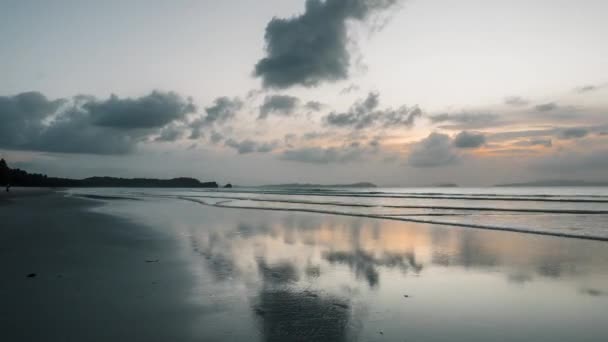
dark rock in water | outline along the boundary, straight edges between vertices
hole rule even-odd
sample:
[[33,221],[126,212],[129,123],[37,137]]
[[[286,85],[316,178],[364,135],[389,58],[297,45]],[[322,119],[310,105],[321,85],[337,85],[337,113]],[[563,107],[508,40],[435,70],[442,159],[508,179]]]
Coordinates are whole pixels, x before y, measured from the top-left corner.
[[35,273],[31,273],[26,276],[29,278],[37,277],[35,276],[38,274]]
[[405,294],[404,296],[405,298],[409,298],[409,295]]
[[229,183],[225,185],[224,188],[232,188],[233,187],[232,184]]

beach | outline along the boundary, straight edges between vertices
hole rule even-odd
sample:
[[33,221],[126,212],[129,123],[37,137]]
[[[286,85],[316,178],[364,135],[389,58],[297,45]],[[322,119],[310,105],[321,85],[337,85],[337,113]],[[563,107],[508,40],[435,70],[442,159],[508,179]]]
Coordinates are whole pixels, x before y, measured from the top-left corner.
[[3,301],[0,317],[4,340],[14,341],[355,341],[603,341],[608,334],[608,249],[605,241],[473,228],[324,213],[221,207],[208,206],[165,191],[134,191],[126,193],[93,190],[89,192],[52,191],[0,199],[1,244],[0,263],[3,274],[0,290]]
[[122,219],[89,211],[101,203],[83,199],[66,198],[63,194],[51,191],[14,189],[9,196],[5,195],[0,205],[1,238],[0,267],[3,271],[0,293],[2,304],[0,308],[0,323],[3,341],[186,341],[194,340],[188,329],[199,309],[187,301],[192,284],[184,263],[177,256],[175,242],[170,235]]

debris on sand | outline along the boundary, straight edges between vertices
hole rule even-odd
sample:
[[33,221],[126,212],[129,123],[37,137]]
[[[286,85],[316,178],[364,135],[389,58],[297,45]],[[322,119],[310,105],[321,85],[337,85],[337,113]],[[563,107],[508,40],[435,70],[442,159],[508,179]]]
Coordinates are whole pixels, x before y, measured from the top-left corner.
[[37,276],[37,274],[35,273],[31,273],[27,275],[28,278],[32,278]]
[[347,309],[350,307],[346,304],[338,303],[332,303],[332,305],[345,309]]
[[147,260],[144,262],[149,263],[158,263],[159,261],[159,259],[154,259],[152,260]]

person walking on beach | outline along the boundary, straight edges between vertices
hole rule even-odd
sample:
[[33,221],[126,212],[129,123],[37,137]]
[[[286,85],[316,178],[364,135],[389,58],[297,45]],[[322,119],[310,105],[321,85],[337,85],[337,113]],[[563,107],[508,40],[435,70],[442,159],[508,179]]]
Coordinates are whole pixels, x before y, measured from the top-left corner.
[[9,192],[10,190],[9,173],[9,169],[7,164],[5,160],[4,159],[0,159],[0,184],[5,184],[6,186],[6,192]]

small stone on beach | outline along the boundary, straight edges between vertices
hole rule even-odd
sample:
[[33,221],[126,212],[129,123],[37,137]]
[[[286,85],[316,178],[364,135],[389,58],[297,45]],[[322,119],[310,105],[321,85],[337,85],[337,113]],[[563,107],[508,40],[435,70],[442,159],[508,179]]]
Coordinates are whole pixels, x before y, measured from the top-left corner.
[[29,278],[37,277],[35,276],[38,274],[35,273],[31,273],[26,276]]
[[256,314],[262,316],[263,316],[267,313],[262,309],[260,308],[256,308],[255,311]]
[[159,259],[155,259],[153,260],[147,260],[144,262],[149,263],[155,263],[159,262]]

